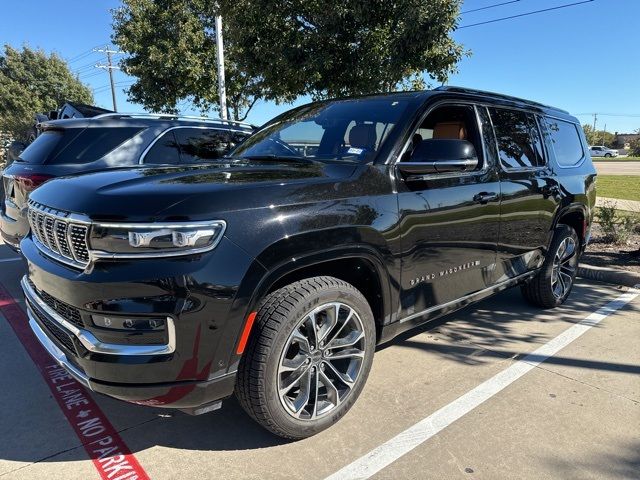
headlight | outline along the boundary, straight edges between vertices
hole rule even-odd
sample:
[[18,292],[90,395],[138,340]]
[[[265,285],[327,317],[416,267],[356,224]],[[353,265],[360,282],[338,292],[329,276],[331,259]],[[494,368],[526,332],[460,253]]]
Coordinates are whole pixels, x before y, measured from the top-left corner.
[[93,223],[89,241],[92,254],[95,258],[124,258],[176,256],[203,253],[213,249],[222,238],[226,225],[225,221],[212,221],[210,222],[191,222],[151,223],[140,224],[130,223]]

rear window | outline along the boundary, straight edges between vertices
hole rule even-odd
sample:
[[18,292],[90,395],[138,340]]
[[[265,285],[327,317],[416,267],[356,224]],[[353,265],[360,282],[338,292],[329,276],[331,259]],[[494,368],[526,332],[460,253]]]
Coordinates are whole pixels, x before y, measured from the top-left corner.
[[531,114],[516,110],[491,107],[489,110],[494,127],[501,163],[507,169],[517,169],[538,167],[544,165],[544,161],[542,143],[535,117]]
[[115,128],[73,128],[62,130],[46,130],[19,156],[24,162],[36,164],[79,164],[92,162],[104,156],[141,131],[141,128]]
[[577,128],[575,124],[557,119],[546,117],[545,121],[547,128],[547,134],[555,153],[556,160],[560,166],[573,166],[577,164],[582,160],[584,153]]

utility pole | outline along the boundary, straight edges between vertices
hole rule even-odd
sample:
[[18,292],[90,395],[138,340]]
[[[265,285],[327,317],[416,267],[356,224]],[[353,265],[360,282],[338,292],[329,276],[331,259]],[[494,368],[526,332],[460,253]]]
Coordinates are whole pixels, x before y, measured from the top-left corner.
[[595,134],[596,129],[597,113],[595,113],[593,114],[594,118],[593,127],[593,131]]
[[225,82],[224,56],[223,45],[222,17],[217,15],[215,18],[215,30],[217,49],[217,63],[218,85],[220,116],[223,120],[227,119],[226,91]]
[[120,54],[125,52],[115,51],[117,50],[112,50],[107,46],[105,46],[104,49],[94,49],[94,51],[106,54],[107,58],[107,65],[96,64],[95,67],[98,68],[102,68],[107,70],[109,74],[112,97],[113,106],[113,110],[117,112],[116,98],[114,81],[113,74],[113,69],[119,69],[120,67],[113,65],[112,58],[112,54]]
[[606,124],[605,122],[602,138],[602,145],[605,145],[606,127],[607,129]]

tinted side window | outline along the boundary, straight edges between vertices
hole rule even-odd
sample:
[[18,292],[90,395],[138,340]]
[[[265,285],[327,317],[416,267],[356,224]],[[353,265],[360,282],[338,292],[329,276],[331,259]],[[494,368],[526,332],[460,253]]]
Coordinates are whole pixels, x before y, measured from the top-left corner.
[[545,118],[545,122],[548,138],[553,147],[558,164],[562,166],[573,166],[580,162],[584,155],[584,153],[577,128],[575,124],[557,119]]
[[52,155],[46,163],[49,164],[75,164],[88,163],[97,160],[113,150],[117,147],[137,134],[142,129],[138,128],[103,128],[86,128],[68,143],[61,146]]
[[177,141],[180,148],[182,163],[193,163],[197,162],[217,159],[223,156],[229,151],[230,145],[228,132],[219,130],[207,129],[176,129],[175,132]]
[[520,111],[493,107],[489,109],[494,127],[500,159],[505,168],[509,169],[530,168],[544,165],[543,149],[540,135],[535,117],[531,114]]
[[171,130],[171,131],[164,133],[147,153],[143,160],[143,163],[148,164],[178,164],[180,161],[180,150],[174,134],[175,130]]

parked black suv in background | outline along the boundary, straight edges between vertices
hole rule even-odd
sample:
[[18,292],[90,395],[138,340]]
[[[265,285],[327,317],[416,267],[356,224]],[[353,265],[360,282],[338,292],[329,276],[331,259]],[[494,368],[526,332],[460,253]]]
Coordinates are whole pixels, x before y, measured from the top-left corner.
[[253,130],[252,126],[240,122],[160,115],[108,113],[91,118],[58,120],[44,122],[38,125],[40,136],[22,152],[16,161],[3,171],[4,198],[0,200],[0,232],[4,241],[17,250],[20,241],[28,232],[29,227],[26,217],[27,200],[30,192],[46,181],[55,177],[73,175],[112,168],[139,165],[145,166],[195,164],[220,158],[250,135]]
[[561,110],[497,94],[447,87],[430,91],[392,94],[310,103],[273,119],[227,157],[208,165],[119,170],[51,181],[34,192],[28,204],[32,234],[20,243],[30,272],[22,280],[32,330],[55,359],[88,388],[126,401],[203,413],[220,406],[220,400],[235,392],[244,408],[260,424],[282,437],[301,438],[315,434],[339,420],[355,402],[369,374],[375,347],[402,332],[511,286],[520,285],[526,299],[544,308],[562,304],[572,289],[579,257],[589,240],[595,197],[595,173],[578,120]]

